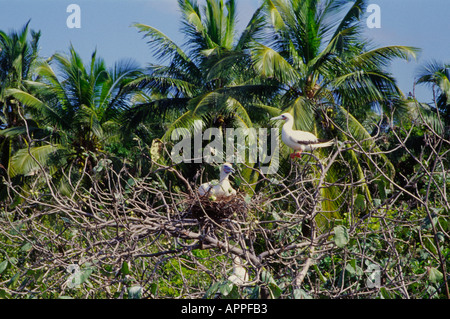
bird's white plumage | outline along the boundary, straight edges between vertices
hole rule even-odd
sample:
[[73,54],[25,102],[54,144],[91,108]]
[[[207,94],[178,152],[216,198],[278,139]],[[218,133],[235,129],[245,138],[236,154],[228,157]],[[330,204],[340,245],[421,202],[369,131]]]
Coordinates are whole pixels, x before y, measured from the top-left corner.
[[333,141],[322,142],[313,134],[309,132],[297,130],[293,130],[294,119],[292,115],[288,113],[285,113],[277,117],[272,118],[271,120],[284,120],[285,122],[282,128],[282,133],[281,135],[283,143],[289,147],[300,153],[303,151],[311,151],[318,148],[323,147],[327,147],[332,145]]
[[209,195],[207,196],[214,196],[217,198],[224,197],[228,197],[236,194],[236,190],[234,190],[230,183],[228,178],[230,174],[234,172],[233,166],[229,163],[224,163],[221,168],[220,175],[220,179],[201,184],[199,188],[197,193],[201,196]]

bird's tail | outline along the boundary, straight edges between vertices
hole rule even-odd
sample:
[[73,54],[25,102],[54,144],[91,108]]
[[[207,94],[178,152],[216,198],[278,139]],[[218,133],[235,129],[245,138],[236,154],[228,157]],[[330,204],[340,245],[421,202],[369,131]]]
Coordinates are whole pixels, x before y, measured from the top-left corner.
[[319,143],[312,145],[315,149],[316,148],[329,147],[329,146],[333,145],[335,141],[333,140],[327,140],[329,141],[323,140],[319,140]]

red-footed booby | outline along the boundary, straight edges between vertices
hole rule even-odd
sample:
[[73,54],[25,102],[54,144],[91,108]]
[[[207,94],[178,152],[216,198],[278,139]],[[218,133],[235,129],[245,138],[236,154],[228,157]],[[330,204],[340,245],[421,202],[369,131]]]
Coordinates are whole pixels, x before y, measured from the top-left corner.
[[327,140],[319,139],[313,134],[309,132],[297,130],[293,130],[294,118],[290,113],[284,113],[277,117],[271,118],[271,120],[284,120],[285,122],[282,128],[282,140],[284,144],[291,148],[295,150],[295,152],[291,154],[291,158],[299,157],[300,159],[302,151],[311,151],[318,148],[331,146],[334,142],[331,140]]
[[236,191],[232,187],[230,183],[228,178],[231,173],[234,173],[234,169],[230,163],[224,163],[221,168],[220,175],[220,180],[214,180],[210,182],[204,183],[199,187],[198,192],[199,195],[202,196],[208,195],[215,198],[226,197],[236,195]]

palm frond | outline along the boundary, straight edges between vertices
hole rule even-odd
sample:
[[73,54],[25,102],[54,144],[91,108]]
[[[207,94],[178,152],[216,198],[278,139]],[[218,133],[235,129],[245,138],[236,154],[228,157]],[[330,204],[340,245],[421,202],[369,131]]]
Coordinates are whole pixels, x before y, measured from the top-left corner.
[[43,102],[31,94],[18,89],[8,89],[7,94],[12,96],[25,105],[30,108],[32,108],[39,112],[43,113],[48,119],[52,119],[53,122],[59,124],[61,128],[66,128],[71,127],[67,121],[69,119],[65,119],[63,114],[57,109],[52,107],[46,103]]
[[203,121],[201,117],[196,115],[192,110],[189,110],[179,117],[172,123],[168,126],[162,138],[160,138],[164,141],[170,141],[172,137],[172,134],[175,129],[181,129],[185,132],[192,132],[194,128],[195,128],[197,123],[201,123],[201,127],[199,129],[203,129]]
[[289,62],[284,59],[278,52],[264,45],[257,43],[253,45],[251,50],[254,63],[253,64],[254,69],[263,77],[271,78],[275,78],[283,83],[291,83],[296,81],[299,76],[296,70],[291,66]]
[[236,45],[235,50],[239,51],[247,49],[252,41],[257,41],[262,39],[262,32],[265,26],[265,22],[263,14],[264,4],[262,4],[254,13],[251,18],[245,29],[242,33],[238,40]]
[[162,62],[169,60],[173,66],[182,69],[191,74],[200,75],[200,73],[197,67],[193,61],[187,56],[181,48],[177,45],[168,37],[160,31],[150,26],[138,23],[133,25],[140,31],[138,32],[144,33],[144,37],[148,39],[148,43],[153,51],[155,58]]
[[420,52],[420,49],[412,47],[404,46],[388,46],[384,47],[376,48],[372,50],[364,52],[352,58],[350,63],[357,67],[366,69],[370,69],[388,66],[392,59],[397,58],[404,59],[402,60],[410,61],[417,58],[417,53]]
[[[365,151],[372,151],[377,153],[383,164],[386,168],[386,171],[389,176],[393,177],[395,173],[395,169],[393,165],[386,156],[374,142],[370,134],[358,120],[349,112],[343,107],[339,105],[337,108],[338,112],[335,120],[337,125],[341,128],[341,132],[340,136],[345,140],[349,138],[358,141]],[[367,165],[372,166],[372,164],[369,160]],[[346,136],[347,133],[351,136]],[[346,131],[346,134],[342,133]]]
[[409,115],[414,122],[417,123],[426,125],[433,129],[437,134],[441,135],[445,134],[445,123],[443,119],[437,112],[435,108],[433,108],[428,104],[424,103],[420,103],[415,100],[408,100],[406,103],[406,107]]
[[29,175],[40,168],[39,163],[45,167],[46,164],[50,155],[58,150],[64,148],[60,145],[44,145],[42,146],[31,147],[29,151],[28,148],[18,150],[12,157],[8,168],[9,174],[12,177],[19,175]]

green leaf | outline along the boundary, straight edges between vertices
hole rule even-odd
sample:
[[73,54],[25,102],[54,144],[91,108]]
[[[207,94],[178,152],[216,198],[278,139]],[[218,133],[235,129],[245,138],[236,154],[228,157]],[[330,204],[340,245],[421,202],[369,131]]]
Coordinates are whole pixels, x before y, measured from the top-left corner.
[[268,15],[269,13],[270,20],[275,29],[280,29],[284,27],[284,22],[280,12],[279,12],[277,7],[276,7],[272,1],[268,0],[266,3],[267,7]]
[[39,170],[40,166],[36,161],[45,166],[50,155],[63,147],[59,145],[45,145],[43,146],[31,147],[29,151],[28,148],[18,150],[15,154],[11,159],[9,170],[11,177],[18,175],[28,175],[33,174]]
[[204,297],[207,298],[208,298],[215,294],[218,290],[221,284],[220,282],[216,282],[212,284],[206,292]]
[[27,252],[31,250],[32,249],[32,245],[31,243],[27,243],[25,244],[19,249],[23,252]]
[[151,283],[150,286],[150,293],[154,295],[156,294],[158,287],[159,286],[155,283]]
[[334,238],[335,244],[340,248],[342,248],[346,246],[348,244],[349,240],[349,236],[347,228],[344,226],[340,225],[335,227],[334,228],[335,235]]
[[314,269],[318,275],[320,279],[323,283],[326,283],[327,279],[325,278],[320,270],[316,264],[313,265]]
[[363,211],[366,207],[366,203],[364,195],[360,194],[358,194],[355,199],[354,202],[355,210],[358,211]]
[[277,299],[281,296],[282,290],[278,285],[273,283],[269,283],[268,287],[271,294],[272,299]]
[[123,275],[128,275],[130,274],[130,270],[129,263],[126,261],[125,260],[122,264],[122,266],[121,271]]
[[428,272],[429,278],[429,279],[432,283],[436,283],[442,281],[443,279],[443,275],[437,268],[431,267]]
[[4,260],[4,261],[0,263],[0,274],[5,271],[8,265],[8,261],[6,260]]
[[17,224],[13,224],[10,231],[8,232],[12,235],[20,235],[21,230],[23,226],[23,223],[19,223]]
[[88,267],[80,271],[79,271],[72,275],[72,279],[70,284],[69,285],[70,288],[73,288],[78,286],[86,282],[87,280],[93,272],[94,271],[94,267]]
[[294,299],[313,299],[307,292],[302,289],[296,289],[293,291],[293,295]]
[[432,253],[437,255],[438,253],[437,247],[436,247],[434,242],[432,238],[426,237],[424,240],[424,246],[432,252]]
[[20,273],[16,273],[7,284],[7,287],[11,287],[15,285],[17,282],[20,276]]
[[356,259],[353,259],[347,264],[345,268],[351,275],[362,276],[364,272],[363,271],[361,267],[357,265]]
[[261,274],[261,280],[265,283],[266,283],[268,287],[272,298],[275,299],[279,298],[282,292],[281,288],[279,287],[273,277],[270,272],[264,270]]
[[9,298],[9,295],[7,294],[5,290],[1,289],[0,290],[0,299],[5,299]]
[[9,260],[10,263],[14,265],[16,265],[18,263],[18,259],[14,257],[11,257]]
[[264,283],[268,284],[271,283],[275,283],[275,281],[270,273],[271,272],[269,272],[265,270],[264,269],[261,273],[261,279]]
[[254,44],[252,48],[252,54],[254,61],[254,68],[262,77],[273,78],[273,77],[283,82],[290,83],[294,82],[298,80],[299,76],[296,70],[276,51],[268,47],[261,44]]
[[228,296],[231,292],[233,290],[234,284],[230,281],[226,281],[221,285],[219,290],[222,295],[224,296]]

